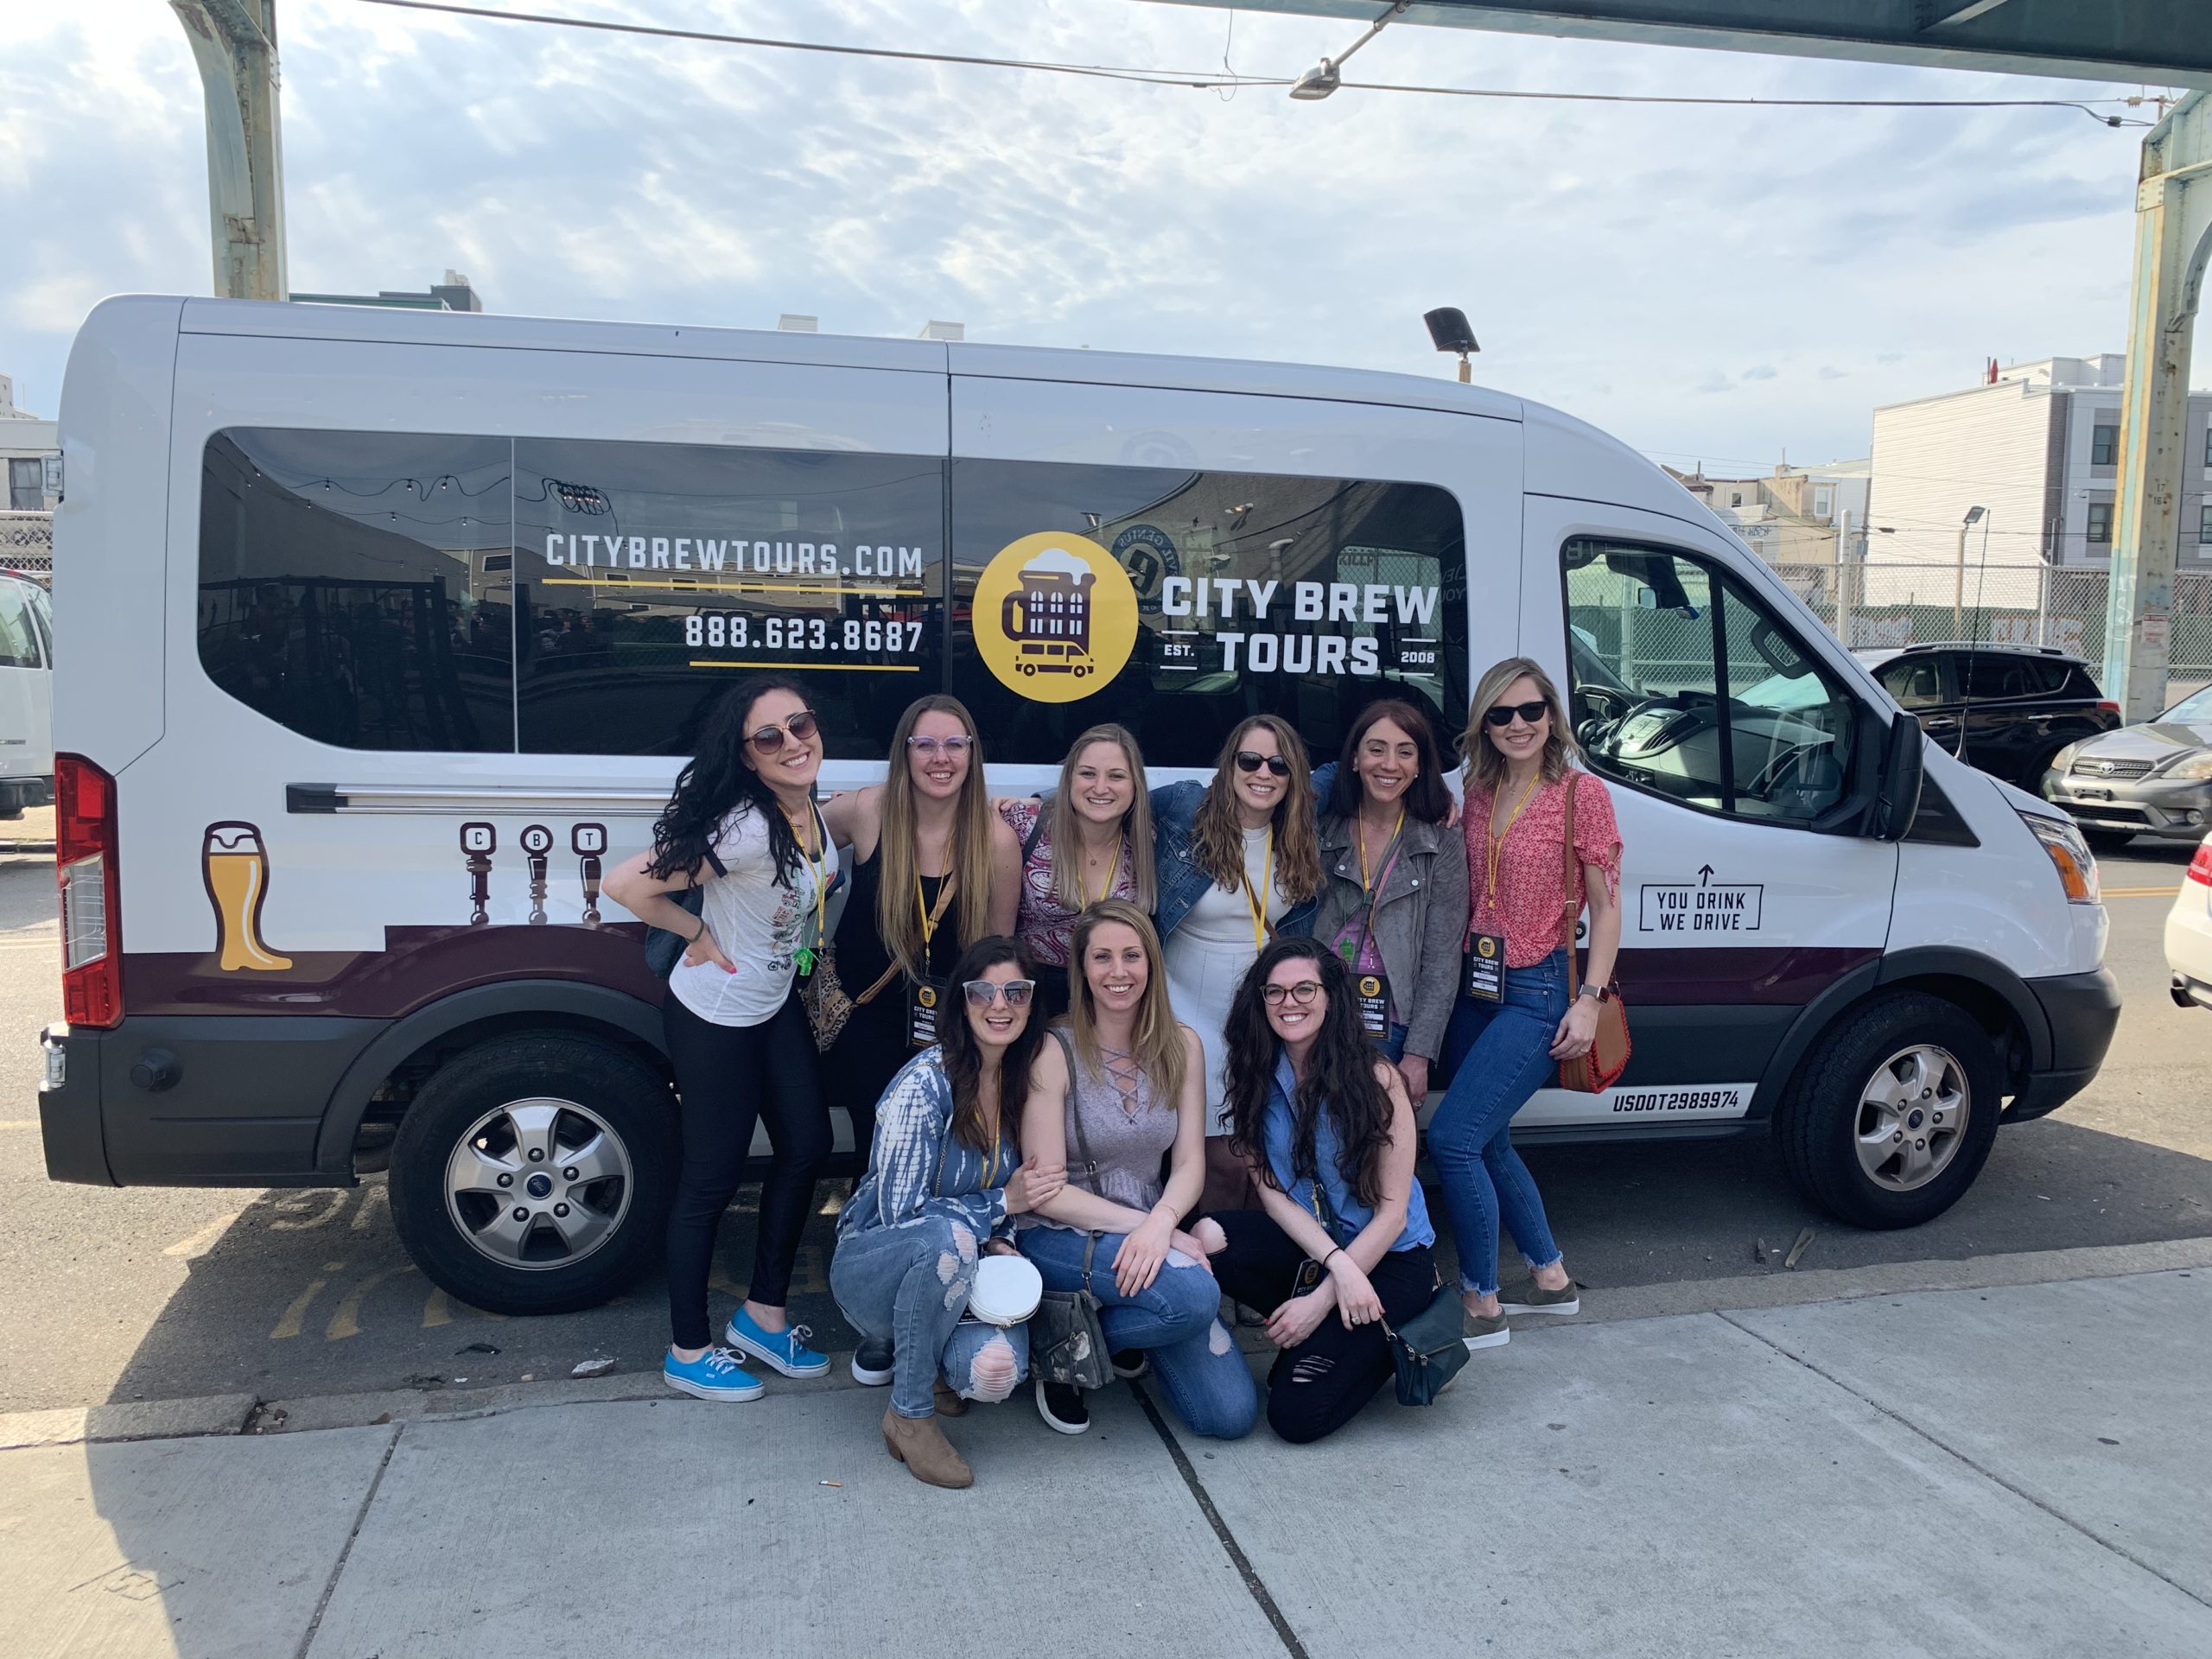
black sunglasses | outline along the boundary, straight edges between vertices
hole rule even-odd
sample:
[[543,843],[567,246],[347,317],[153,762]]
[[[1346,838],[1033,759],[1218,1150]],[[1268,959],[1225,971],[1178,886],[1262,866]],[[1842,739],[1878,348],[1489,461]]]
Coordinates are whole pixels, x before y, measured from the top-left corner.
[[803,741],[813,736],[817,729],[817,715],[811,711],[804,709],[793,715],[783,726],[767,724],[753,733],[747,741],[761,754],[772,754],[782,749],[787,731],[792,740]]
[[1239,750],[1235,756],[1236,764],[1243,772],[1256,773],[1263,764],[1272,775],[1279,778],[1289,776],[1291,768],[1287,760],[1279,754],[1263,756],[1250,750]]
[[1545,718],[1549,711],[1548,702],[1541,699],[1514,705],[1497,705],[1484,710],[1484,720],[1490,727],[1500,728],[1507,727],[1517,717],[1532,728]]

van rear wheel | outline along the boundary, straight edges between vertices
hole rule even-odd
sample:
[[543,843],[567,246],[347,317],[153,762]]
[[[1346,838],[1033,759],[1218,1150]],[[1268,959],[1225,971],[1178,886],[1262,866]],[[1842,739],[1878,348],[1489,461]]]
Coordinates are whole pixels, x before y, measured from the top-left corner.
[[402,1122],[393,1147],[389,1190],[395,1228],[416,1263],[434,1283],[474,1306],[505,1314],[555,1313],[595,1306],[621,1290],[647,1265],[658,1248],[677,1161],[674,1112],[666,1084],[636,1058],[605,1044],[565,1037],[522,1036],[488,1042],[452,1058],[425,1084]]
[[1999,1116],[1999,1065],[1993,1045],[1979,1023],[1955,1005],[1926,994],[1904,992],[1870,1004],[1827,1034],[1802,1061],[1780,1114],[1777,1135],[1791,1179],[1811,1200],[1843,1221],[1870,1229],[1893,1229],[1919,1224],[1946,1211],[1977,1178],[1993,1143]]

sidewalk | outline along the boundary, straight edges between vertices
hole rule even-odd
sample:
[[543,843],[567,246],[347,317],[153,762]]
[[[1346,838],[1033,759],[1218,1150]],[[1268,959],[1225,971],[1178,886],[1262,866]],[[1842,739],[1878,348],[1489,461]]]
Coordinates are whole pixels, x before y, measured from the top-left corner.
[[955,1656],[1363,1656],[1418,1652],[1562,1656],[2202,1656],[2212,1649],[2212,1433],[2203,1420],[2212,1347],[2212,1270],[2177,1271],[1530,1329],[1475,1358],[1439,1407],[1417,1415],[1384,1400],[1322,1446],[1202,1442],[1165,1427],[1129,1387],[1099,1395],[1087,1438],[1046,1433],[1024,1395],[950,1426],[978,1478],[966,1494],[925,1489],[885,1456],[875,1430],[885,1395],[849,1386],[779,1384],[759,1404],[716,1407],[671,1396],[552,1404],[471,1417],[334,1427],[342,1402],[300,1402],[286,1433],[45,1446],[0,1452],[0,1654],[307,1656],[307,1659],[598,1659],[613,1653]]

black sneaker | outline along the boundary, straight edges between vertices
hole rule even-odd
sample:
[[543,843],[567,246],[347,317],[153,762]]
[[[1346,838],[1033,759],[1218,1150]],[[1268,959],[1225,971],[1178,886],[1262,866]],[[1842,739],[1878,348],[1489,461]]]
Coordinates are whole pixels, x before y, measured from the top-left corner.
[[887,1339],[867,1338],[855,1351],[850,1363],[850,1372],[855,1381],[863,1386],[874,1387],[889,1384],[893,1377],[893,1344]]
[[1039,1378],[1036,1383],[1035,1396],[1039,1414],[1050,1428],[1065,1434],[1074,1435],[1086,1433],[1091,1422],[1082,1389],[1048,1382]]
[[1123,1380],[1134,1380],[1144,1376],[1149,1370],[1148,1356],[1145,1351],[1135,1349],[1114,1351],[1109,1357],[1115,1376]]

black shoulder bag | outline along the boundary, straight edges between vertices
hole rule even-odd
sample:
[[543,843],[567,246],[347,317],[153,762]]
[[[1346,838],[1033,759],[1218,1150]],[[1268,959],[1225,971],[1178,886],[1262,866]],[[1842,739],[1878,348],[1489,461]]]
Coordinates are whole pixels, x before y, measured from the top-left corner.
[[[1431,1406],[1467,1364],[1471,1354],[1465,1344],[1465,1309],[1457,1292],[1439,1281],[1432,1300],[1418,1313],[1394,1328],[1386,1318],[1380,1322],[1394,1363],[1396,1399],[1402,1406]],[[1319,1187],[1317,1173],[1312,1185],[1313,1211],[1332,1242],[1338,1239],[1334,1214]],[[1305,1269],[1315,1265],[1309,1261],[1300,1264],[1300,1289],[1318,1287],[1319,1274],[1307,1285]]]
[[[1080,1289],[1071,1292],[1046,1291],[1029,1321],[1031,1374],[1048,1382],[1094,1390],[1106,1387],[1115,1379],[1099,1316],[1100,1304],[1089,1286],[1099,1232],[1087,1232]],[[1096,1166],[1089,1146],[1076,1093],[1076,1061],[1071,1043],[1064,1027],[1051,1027],[1066,1058],[1070,1084],[1070,1118],[1073,1123],[1086,1190],[1097,1193]]]
[[[649,926],[643,946],[647,967],[659,978],[668,978],[697,935],[688,938],[670,931]],[[696,882],[672,898],[680,907],[695,918],[702,917],[705,889],[703,882]],[[703,855],[715,878],[723,877],[728,872],[712,846],[708,846]]]

